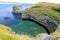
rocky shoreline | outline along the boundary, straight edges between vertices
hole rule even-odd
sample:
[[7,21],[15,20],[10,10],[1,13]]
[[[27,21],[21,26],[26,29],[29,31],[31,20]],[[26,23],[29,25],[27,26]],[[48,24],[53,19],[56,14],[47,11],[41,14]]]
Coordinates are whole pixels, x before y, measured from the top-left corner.
[[[32,13],[32,14],[31,13],[26,13],[25,12],[23,13],[23,12],[20,13],[22,14],[22,18],[24,21],[25,19],[27,20],[28,18],[29,20],[34,20],[35,22],[38,22],[39,24],[44,25],[50,33],[50,35],[44,33],[44,34],[40,34],[41,35],[41,37],[39,35],[37,36],[38,37],[37,40],[60,40],[60,36],[56,36],[56,35],[60,35],[60,33],[59,33],[60,31],[58,30],[58,28],[60,29],[58,26],[58,22],[57,21],[50,20],[50,18],[47,16],[46,15],[38,15],[38,14]],[[18,10],[17,13],[18,15],[20,14],[18,14],[20,12],[20,10],[18,10],[18,9],[21,9],[19,8],[19,4],[17,8],[18,8],[17,10]],[[14,7],[14,9],[16,11],[15,9],[16,7]],[[56,32],[58,33],[56,34]],[[15,5],[16,6],[16,5]],[[57,31],[56,31],[57,30]],[[59,32],[58,32],[59,31]]]

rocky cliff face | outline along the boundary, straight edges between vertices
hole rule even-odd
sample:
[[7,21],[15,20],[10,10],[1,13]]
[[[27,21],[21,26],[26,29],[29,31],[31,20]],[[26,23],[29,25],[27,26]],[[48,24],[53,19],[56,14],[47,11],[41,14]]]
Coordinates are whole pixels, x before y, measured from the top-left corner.
[[33,20],[39,23],[40,24],[44,25],[49,31],[50,33],[55,31],[58,26],[59,25],[55,22],[51,20],[50,19],[48,16],[44,15],[40,15],[28,13],[23,13],[22,15],[22,19],[28,19]]

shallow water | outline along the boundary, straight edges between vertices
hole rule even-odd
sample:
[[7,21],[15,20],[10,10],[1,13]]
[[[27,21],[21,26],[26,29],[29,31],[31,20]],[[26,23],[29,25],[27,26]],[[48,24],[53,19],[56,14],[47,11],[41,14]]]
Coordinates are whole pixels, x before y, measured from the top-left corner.
[[37,24],[34,22],[26,20],[25,21],[21,20],[23,21],[19,21],[18,23],[11,26],[10,26],[12,29],[14,31],[18,34],[22,34],[33,35],[34,36],[39,33],[47,33],[45,29],[43,28],[44,27]]
[[[12,31],[17,33],[18,34],[22,34],[33,35],[34,36],[39,33],[47,33],[45,29],[44,30],[43,26],[39,25],[34,22],[26,20],[24,21],[20,18],[18,17],[22,15],[14,15],[11,13],[13,4],[0,4],[0,24],[2,24],[8,26],[12,29]],[[24,9],[32,5],[33,4],[22,4],[23,9]],[[6,16],[10,16],[9,17],[8,19],[3,18]]]

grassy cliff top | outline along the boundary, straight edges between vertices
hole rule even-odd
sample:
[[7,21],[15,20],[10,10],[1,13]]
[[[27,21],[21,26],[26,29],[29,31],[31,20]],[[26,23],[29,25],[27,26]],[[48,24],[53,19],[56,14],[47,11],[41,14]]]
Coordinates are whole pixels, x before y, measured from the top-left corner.
[[20,38],[18,38],[14,35],[12,34],[11,29],[6,26],[2,25],[0,25],[0,40],[18,40]]
[[26,12],[29,13],[40,14],[38,15],[44,14],[51,18],[52,19],[58,21],[59,25],[60,23],[60,4],[57,4],[45,2],[42,2],[34,4],[32,7],[26,9]]
[[34,38],[30,38],[29,36],[25,35],[18,35],[12,32],[10,28],[6,26],[2,25],[0,25],[0,40],[34,40]]
[[[34,37],[29,37],[31,36],[21,34],[21,35],[14,34],[9,27],[2,25],[0,25],[0,40],[36,40],[40,39],[43,35],[44,34],[38,34]],[[50,34],[52,35],[60,38],[60,29],[58,29],[54,32]]]

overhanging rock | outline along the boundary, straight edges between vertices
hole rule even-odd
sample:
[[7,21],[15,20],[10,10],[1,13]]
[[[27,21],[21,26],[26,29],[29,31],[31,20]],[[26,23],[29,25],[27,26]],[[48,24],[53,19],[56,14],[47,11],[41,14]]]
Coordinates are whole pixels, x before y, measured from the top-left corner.
[[48,28],[47,29],[50,33],[55,31],[58,26],[58,23],[56,23],[50,20],[49,17],[42,15],[41,17],[39,14],[39,16],[35,14],[33,14],[23,13],[22,15],[22,19],[30,19],[35,21],[36,22],[37,22],[42,25],[46,27],[44,28]]

